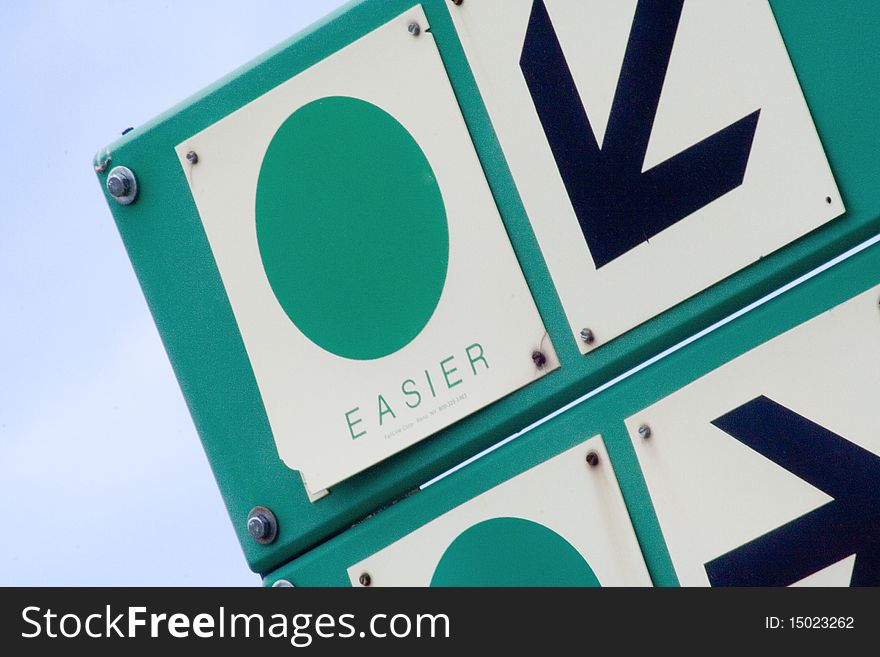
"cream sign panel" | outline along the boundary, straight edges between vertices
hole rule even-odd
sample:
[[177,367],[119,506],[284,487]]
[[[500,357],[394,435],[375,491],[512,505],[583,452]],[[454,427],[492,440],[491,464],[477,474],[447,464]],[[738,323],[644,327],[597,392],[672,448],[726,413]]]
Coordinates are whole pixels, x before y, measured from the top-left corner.
[[678,578],[683,585],[747,586],[826,585],[880,585],[880,440],[876,419],[880,378],[880,287],[876,287],[735,359],[626,421]]
[[347,570],[352,585],[393,586],[651,586],[651,581],[601,436],[597,436],[489,490],[437,518]]
[[449,9],[575,336],[583,353],[616,337],[841,214],[845,209],[767,0],[473,0]]
[[318,492],[382,460],[546,374],[559,365],[505,232],[422,10],[418,6],[180,144],[177,149],[252,365],[280,455],[288,466],[301,472],[310,491]]

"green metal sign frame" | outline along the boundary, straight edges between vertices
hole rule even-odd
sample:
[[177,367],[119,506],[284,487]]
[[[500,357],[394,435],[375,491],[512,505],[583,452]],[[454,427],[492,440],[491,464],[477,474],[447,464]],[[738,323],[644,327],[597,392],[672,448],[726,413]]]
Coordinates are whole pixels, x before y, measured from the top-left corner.
[[[414,0],[364,0],[354,2],[149,123],[134,130],[96,155],[96,167],[109,158],[137,172],[140,191],[138,201],[125,207],[107,198],[197,427],[251,569],[262,574],[299,555],[452,466],[872,235],[880,229],[880,132],[874,128],[880,111],[880,63],[875,52],[880,29],[880,5],[867,0],[847,3],[794,0],[772,0],[774,10],[848,211],[845,215],[584,357],[578,350],[449,15],[457,8],[448,0],[422,0],[423,7],[515,251],[561,362],[561,369],[334,488],[329,496],[313,504],[308,500],[299,476],[280,461],[247,355],[188,185],[175,155],[174,146],[417,4]],[[247,535],[245,520],[250,509],[258,504],[273,509],[281,527],[273,545],[259,545]],[[635,463],[623,459],[620,471],[624,480],[635,477]],[[102,188],[108,172],[97,173]]]
[[375,553],[442,514],[497,485],[597,434],[601,434],[609,454],[654,585],[675,587],[678,583],[624,420],[747,351],[869,289],[880,284],[880,244],[875,244],[625,379],[430,486],[387,509],[264,578],[268,587],[281,578],[299,586],[351,586],[346,569]]

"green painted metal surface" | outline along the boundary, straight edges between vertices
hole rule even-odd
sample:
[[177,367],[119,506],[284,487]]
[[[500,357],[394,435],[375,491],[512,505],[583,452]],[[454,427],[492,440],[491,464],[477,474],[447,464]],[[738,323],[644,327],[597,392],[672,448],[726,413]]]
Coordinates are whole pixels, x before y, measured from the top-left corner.
[[[303,553],[435,475],[862,240],[880,229],[880,137],[875,117],[880,116],[880,63],[875,52],[880,32],[880,4],[870,1],[773,0],[772,4],[848,210],[846,215],[584,357],[577,349],[449,16],[457,8],[446,0],[421,2],[514,248],[561,361],[561,369],[333,489],[331,494],[313,505],[308,501],[298,474],[287,469],[279,459],[249,362],[188,186],[174,151],[174,146],[416,4],[411,0],[365,0],[353,3],[98,153],[96,163],[109,154],[114,165],[125,165],[136,171],[141,192],[136,203],[123,207],[107,199],[182,388],[251,569],[263,573]],[[244,531],[246,514],[256,504],[271,507],[281,522],[278,540],[268,547],[255,544]],[[623,480],[638,479],[634,458],[627,458],[617,470]],[[779,330],[787,318],[769,328]]]
[[[638,372],[417,493],[401,501],[272,573],[264,580],[267,586],[282,578],[298,586],[350,586],[346,569],[380,550],[447,511],[596,434],[602,434],[653,582],[659,586],[675,586],[678,582],[623,420],[747,351],[880,283],[880,244],[876,244]],[[517,585],[513,578],[506,583]]]

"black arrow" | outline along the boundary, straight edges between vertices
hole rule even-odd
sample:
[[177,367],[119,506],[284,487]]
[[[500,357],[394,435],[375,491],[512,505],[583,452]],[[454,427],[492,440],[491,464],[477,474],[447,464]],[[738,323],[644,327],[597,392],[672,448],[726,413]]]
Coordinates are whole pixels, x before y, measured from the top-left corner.
[[620,256],[742,184],[760,113],[760,109],[647,171],[642,169],[683,5],[683,0],[639,0],[601,150],[599,146],[543,0],[534,0],[520,62],[522,70],[574,210],[597,269]]
[[851,581],[852,586],[880,586],[880,457],[765,397],[761,396],[715,420],[712,424],[835,499],[830,502],[704,565],[712,586],[787,586],[856,553],[856,559]]

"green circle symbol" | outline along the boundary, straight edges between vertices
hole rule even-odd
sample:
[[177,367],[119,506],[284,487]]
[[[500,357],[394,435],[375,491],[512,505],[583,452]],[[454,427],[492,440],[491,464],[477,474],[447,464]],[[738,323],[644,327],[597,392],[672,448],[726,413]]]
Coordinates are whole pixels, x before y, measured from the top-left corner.
[[449,251],[449,234],[446,213],[439,185],[425,154],[406,128],[385,111],[368,102],[348,97],[325,97],[300,107],[284,122],[273,137],[262,162],[256,194],[256,230],[261,260],[273,293],[289,318],[308,339],[328,352],[350,359],[369,360],[384,357],[404,347],[420,333],[436,310],[446,279]]
[[483,521],[462,532],[447,548],[436,568],[431,583],[435,587],[560,587],[564,586],[585,587],[599,587],[600,583],[587,561],[566,539],[544,525],[518,518],[503,517]]

